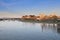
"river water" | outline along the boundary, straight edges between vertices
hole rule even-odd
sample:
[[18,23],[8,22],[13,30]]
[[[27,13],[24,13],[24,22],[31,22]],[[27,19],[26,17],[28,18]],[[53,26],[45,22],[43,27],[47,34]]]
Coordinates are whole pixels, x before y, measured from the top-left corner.
[[47,23],[40,23],[28,22],[14,21],[0,21],[0,40],[60,40],[60,24],[55,24],[49,23],[51,24]]

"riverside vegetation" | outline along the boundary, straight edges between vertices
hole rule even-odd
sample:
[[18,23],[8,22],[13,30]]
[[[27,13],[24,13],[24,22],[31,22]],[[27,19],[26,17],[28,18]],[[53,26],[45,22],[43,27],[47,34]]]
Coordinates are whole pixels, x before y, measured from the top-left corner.
[[47,15],[43,14],[41,14],[37,16],[33,15],[26,15],[21,17],[21,20],[24,21],[36,22],[43,22],[54,23],[59,23],[60,21],[60,16],[58,16],[54,14]]
[[35,15],[27,15],[23,16],[20,18],[0,18],[0,21],[7,20],[14,20],[12,21],[16,20],[26,22],[40,22],[38,23],[43,22],[47,23],[45,22],[50,23],[60,23],[60,16],[58,16],[54,14],[47,15],[43,14],[41,14],[37,16]]

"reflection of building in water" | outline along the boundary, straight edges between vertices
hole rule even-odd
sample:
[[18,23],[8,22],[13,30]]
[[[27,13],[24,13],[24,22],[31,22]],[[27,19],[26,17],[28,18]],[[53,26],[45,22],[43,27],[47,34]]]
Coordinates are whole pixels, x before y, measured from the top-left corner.
[[60,33],[60,24],[57,24],[57,32]]
[[50,32],[48,31],[56,32],[57,30],[56,31],[57,27],[57,24],[51,24],[43,23],[41,24],[42,30],[42,32],[46,31]]

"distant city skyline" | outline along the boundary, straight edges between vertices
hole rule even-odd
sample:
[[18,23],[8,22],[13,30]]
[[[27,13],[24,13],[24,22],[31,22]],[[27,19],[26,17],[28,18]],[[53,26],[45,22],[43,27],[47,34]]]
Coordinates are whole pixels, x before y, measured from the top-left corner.
[[20,16],[23,15],[32,14],[37,15],[41,13],[48,14],[53,13],[57,13],[55,14],[60,15],[60,0],[0,0],[0,16],[3,17],[4,16],[5,18],[5,16],[9,17],[7,16],[11,17],[9,16],[14,17],[19,17],[20,14]]

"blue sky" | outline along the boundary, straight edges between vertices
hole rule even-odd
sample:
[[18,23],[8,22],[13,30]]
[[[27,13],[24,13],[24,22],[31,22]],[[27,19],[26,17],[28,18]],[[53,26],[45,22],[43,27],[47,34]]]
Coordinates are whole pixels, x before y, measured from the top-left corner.
[[0,14],[4,14],[2,15],[7,14],[15,14],[19,15],[30,14],[38,14],[42,13],[49,14],[54,12],[55,13],[60,15],[59,12],[60,14],[60,0],[0,0]]

